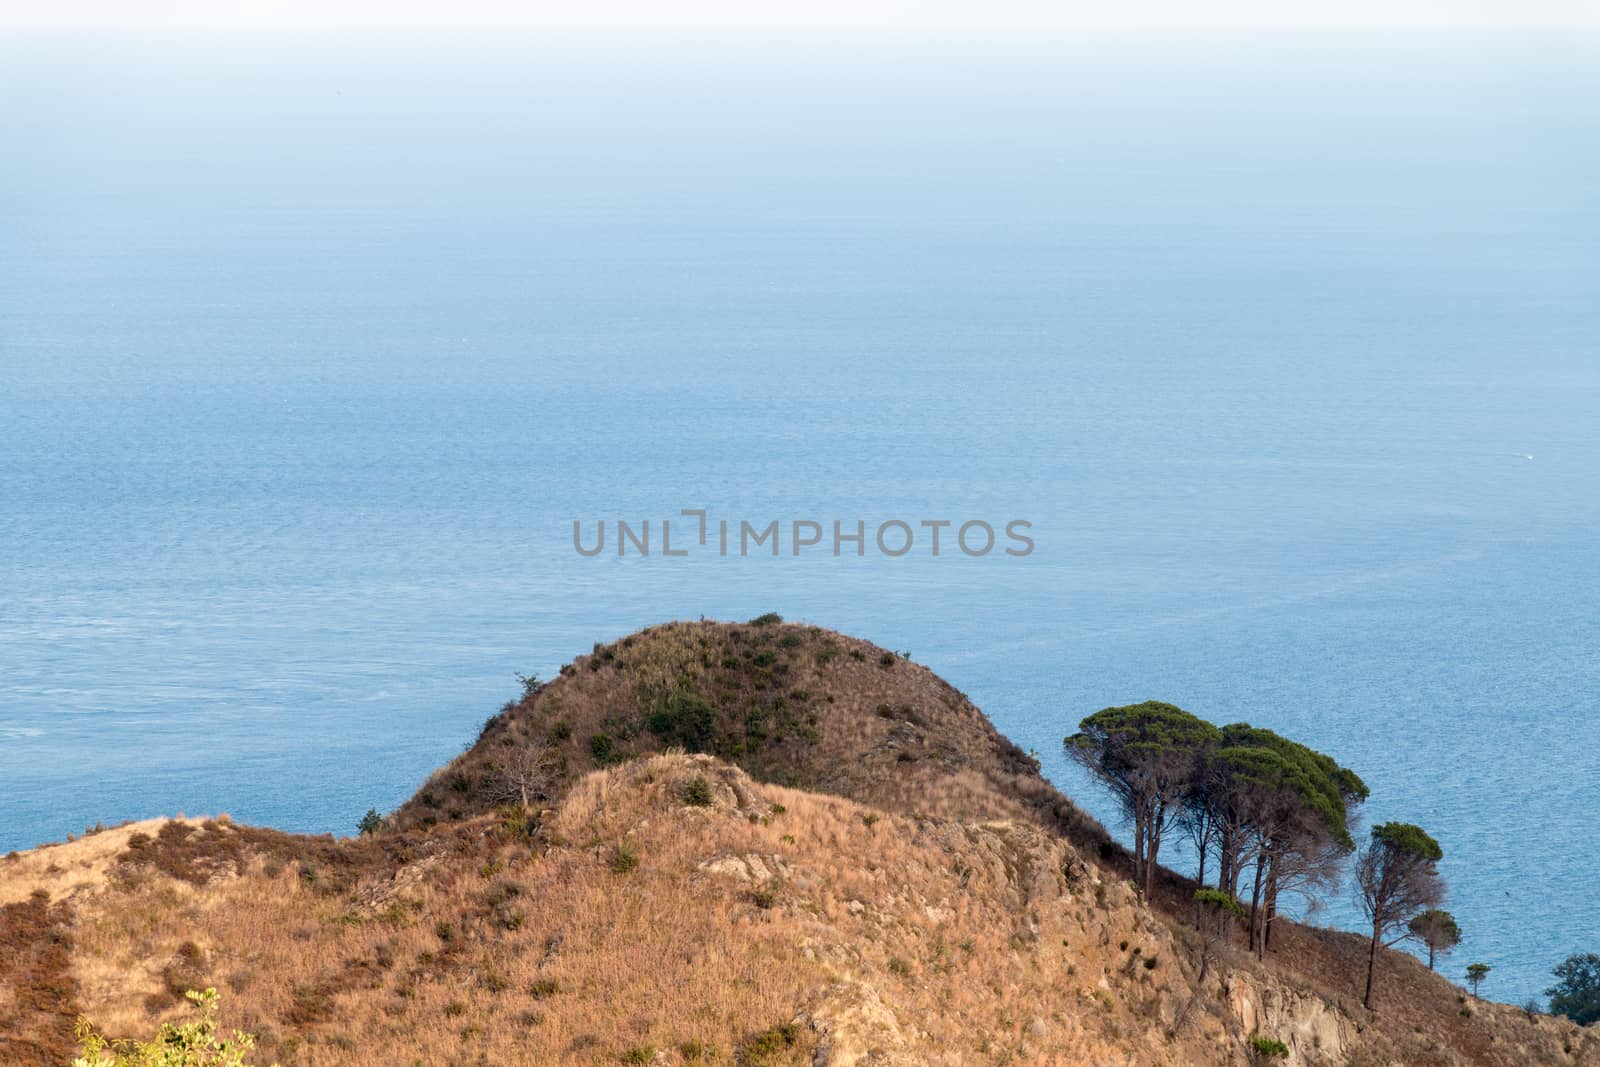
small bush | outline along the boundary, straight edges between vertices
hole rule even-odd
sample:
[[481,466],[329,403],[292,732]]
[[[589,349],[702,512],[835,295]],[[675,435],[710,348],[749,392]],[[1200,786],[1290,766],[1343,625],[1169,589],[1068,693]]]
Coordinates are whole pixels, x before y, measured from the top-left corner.
[[1251,1038],[1248,1043],[1248,1047],[1253,1060],[1258,1063],[1265,1063],[1271,1060],[1288,1058],[1289,1049],[1281,1040],[1259,1035]]
[[611,860],[611,868],[615,873],[624,874],[631,872],[637,868],[640,862],[638,854],[626,843],[618,847]]
[[369,808],[368,812],[362,817],[358,824],[358,833],[362,836],[374,834],[383,829],[385,819],[373,808]]
[[736,1062],[744,1067],[764,1067],[798,1043],[800,1035],[799,1027],[793,1022],[776,1026],[751,1036],[741,1043],[736,1054]]
[[592,736],[589,745],[592,756],[597,764],[604,767],[620,762],[622,758],[617,749],[615,742],[609,735],[602,732]]
[[536,979],[529,987],[529,995],[536,1000],[548,999],[560,992],[559,982],[553,978]]
[[783,622],[782,616],[774,612],[767,612],[751,620],[751,625],[760,626],[765,626],[779,624]]
[[685,785],[683,793],[683,801],[686,805],[694,807],[710,807],[713,803],[713,793],[711,785],[704,775],[696,775]]
[[490,907],[497,908],[522,895],[524,889],[520,884],[508,879],[502,879],[492,884],[486,892],[485,898]]
[[154,1041],[111,1042],[80,1018],[75,1033],[83,1057],[73,1062],[94,1067],[140,1067],[157,1063],[166,1067],[249,1067],[246,1054],[255,1049],[256,1039],[252,1034],[235,1031],[226,1039],[219,1039],[216,1014],[219,997],[215,989],[208,988],[202,992],[186,991],[185,995],[199,1013],[199,1019],[186,1024],[164,1023]]
[[716,707],[692,692],[677,690],[666,698],[663,705],[646,719],[647,727],[666,742],[680,744],[687,750],[693,752],[708,752],[717,739]]
[[878,662],[881,668],[892,668],[896,662],[896,656],[891,652],[886,651],[880,655]]
[[1193,897],[1195,903],[1203,908],[1212,908],[1242,920],[1247,914],[1244,906],[1228,894],[1219,890],[1202,888],[1195,891]]
[[622,1054],[620,1062],[629,1065],[647,1065],[654,1061],[656,1050],[653,1045],[639,1045],[629,1049]]

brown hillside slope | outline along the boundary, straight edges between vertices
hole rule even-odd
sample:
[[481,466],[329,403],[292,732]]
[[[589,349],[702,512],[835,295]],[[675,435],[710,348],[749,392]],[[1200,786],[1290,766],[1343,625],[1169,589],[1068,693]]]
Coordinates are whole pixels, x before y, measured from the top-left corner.
[[430,825],[492,810],[495,772],[529,741],[551,745],[562,771],[552,792],[588,771],[641,754],[677,747],[720,756],[765,781],[844,796],[884,810],[975,819],[1029,817],[1062,831],[1082,845],[1108,841],[1105,831],[1040,777],[1038,764],[1000,733],[967,698],[930,670],[871,643],[813,626],[761,621],[746,624],[673,622],[649,628],[582,655],[534,694],[510,705],[487,722],[477,743],[438,772],[391,819],[399,827]]
[[[1290,1046],[1289,1066],[1600,1064],[1600,1034],[1499,1005],[1466,1003],[1452,986],[1399,953],[1385,953],[1377,1014],[1359,1009],[1359,938],[1285,924],[1264,964],[1227,942],[1206,945],[1185,905],[1186,886],[1169,877],[1152,911],[1127,888],[1116,851],[968,701],[927,671],[864,643],[808,627],[702,624],[660,626],[599,650],[488,723],[482,737],[369,838],[301,837],[215,821],[130,826],[0,861],[0,1064],[58,1064],[78,1010],[118,1035],[150,1034],[158,1019],[178,1017],[181,990],[210,983],[223,991],[223,1023],[259,1032],[266,1062],[309,1064],[735,1063],[748,1064],[1247,1064],[1249,1036],[1275,1037]],[[502,771],[531,743],[548,744],[564,767],[542,812],[493,805]],[[692,743],[740,761],[756,778],[709,756],[633,756]]]
[[[375,867],[349,889],[328,890],[310,857],[286,861],[249,842],[244,862],[196,883],[174,875],[173,853],[193,858],[197,834],[236,844],[250,832],[224,823],[156,837],[103,886],[77,892],[72,964],[82,1010],[114,1033],[141,1033],[178,1014],[169,991],[204,983],[224,991],[224,1023],[260,1032],[267,1056],[302,1065],[401,1063],[587,1064],[632,1062],[781,1064],[1242,1063],[1239,1029],[1214,997],[1189,1012],[1180,1034],[1168,1033],[1192,997],[1193,970],[1182,951],[1121,882],[1103,878],[1067,844],[1027,822],[970,823],[889,815],[837,798],[762,784],[708,755],[647,757],[579,780],[531,840],[521,826],[480,817],[394,868]],[[81,842],[58,848],[69,863]]]

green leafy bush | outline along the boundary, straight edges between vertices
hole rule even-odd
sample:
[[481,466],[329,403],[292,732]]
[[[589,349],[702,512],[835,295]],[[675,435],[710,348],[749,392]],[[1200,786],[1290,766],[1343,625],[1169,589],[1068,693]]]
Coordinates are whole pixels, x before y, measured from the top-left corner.
[[75,1028],[82,1055],[73,1060],[72,1067],[250,1067],[246,1056],[256,1045],[254,1035],[236,1031],[226,1038],[219,1038],[216,1017],[219,995],[213,987],[202,991],[186,991],[185,996],[196,1008],[200,1018],[185,1024],[163,1023],[156,1038],[148,1042],[125,1040],[112,1041],[97,1032],[87,1020],[80,1018]]
[[713,794],[711,785],[704,775],[696,775],[684,786],[683,801],[686,805],[697,807],[710,807],[713,802]]
[[590,740],[590,751],[597,765],[604,767],[620,762],[624,758],[618,750],[615,741],[607,734],[602,732],[592,736]]
[[646,724],[651,731],[668,743],[679,743],[690,752],[705,752],[711,750],[717,735],[716,723],[717,711],[713,705],[693,692],[678,690],[666,698],[665,703],[648,717]]
[[1289,1048],[1281,1040],[1259,1035],[1249,1039],[1248,1046],[1252,1060],[1257,1063],[1266,1063],[1274,1059],[1283,1059],[1289,1056]]

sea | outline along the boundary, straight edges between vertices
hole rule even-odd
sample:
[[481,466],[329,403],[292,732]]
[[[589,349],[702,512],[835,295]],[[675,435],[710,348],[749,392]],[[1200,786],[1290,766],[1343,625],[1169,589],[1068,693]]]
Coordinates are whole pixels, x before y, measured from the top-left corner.
[[[1600,949],[1600,251],[1600,36],[1576,34],[598,32],[381,34],[14,31],[0,37],[0,851],[135,817],[211,813],[294,831],[351,834],[364,811],[396,807],[534,675],[653,622],[780,613],[905,651],[965,692],[1071,796],[1126,836],[1111,798],[1064,761],[1061,740],[1099,707],[1161,698],[1213,721],[1264,725],[1333,755],[1371,785],[1365,822],[1415,821],[1437,837],[1463,943],[1443,969],[1490,963],[1483,995],[1517,1004],[1540,995],[1567,954]],[[778,528],[779,549],[719,550],[719,523]],[[1360,927],[1348,885],[1308,913],[1319,924]],[[649,521],[652,551],[616,555],[617,525]]]

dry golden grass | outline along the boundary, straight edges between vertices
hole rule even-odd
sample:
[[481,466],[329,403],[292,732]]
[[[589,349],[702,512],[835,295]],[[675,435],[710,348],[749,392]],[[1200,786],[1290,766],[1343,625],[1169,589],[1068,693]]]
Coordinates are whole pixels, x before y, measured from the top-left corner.
[[[321,853],[286,859],[274,838],[225,825],[152,837],[186,849],[181,866],[136,848],[76,896],[70,967],[78,1008],[114,1035],[149,1034],[156,1019],[180,1016],[173,991],[212,984],[224,991],[223,1023],[259,1033],[265,1055],[291,1065],[538,1063],[956,1064],[1001,1063],[1242,1064],[1241,1025],[1223,1006],[1243,998],[1267,1027],[1290,1025],[1270,1007],[1288,996],[1231,949],[1200,984],[1192,932],[1173,928],[1063,840],[1026,821],[967,822],[886,813],[837,797],[763,784],[709,756],[662,755],[581,778],[533,837],[509,834],[493,815],[374,860],[347,886],[305,876]],[[1500,1019],[1497,1032],[1522,1059],[1441,1057],[1403,1062],[1577,1063],[1552,1051],[1572,1029],[1536,1040]],[[189,877],[200,840],[230,858],[200,885]],[[1353,1028],[1339,1059],[1315,1059],[1309,1039],[1299,1063],[1361,1061],[1361,1041]],[[687,803],[695,779],[705,780],[705,806]],[[1191,998],[1204,1002],[1172,1033]]]
[[44,889],[56,899],[103,887],[110,871],[126,848],[130,837],[137,833],[155,834],[167,820],[155,819],[129,823],[95,832],[65,843],[47,845],[0,859],[0,906],[27,899],[35,890]]
[[[867,644],[808,627],[673,623],[605,647],[492,721],[474,747],[436,775],[381,834],[356,840],[302,837],[212,820],[131,825],[0,861],[0,1064],[63,1064],[63,1029],[80,1010],[113,1035],[149,1035],[159,1020],[181,1016],[181,991],[212,984],[223,992],[222,1024],[258,1033],[266,1062],[300,1065],[565,1063],[880,1064],[1244,1064],[1244,1038],[1257,1029],[1291,1044],[1290,1065],[1600,1064],[1600,1039],[1569,1024],[1483,1004],[1464,1017],[1448,983],[1386,955],[1379,1014],[1363,1013],[1350,997],[1360,963],[1347,938],[1285,925],[1265,965],[1227,944],[1212,947],[1204,980],[1182,880],[1168,879],[1154,911],[1136,900],[1105,840],[967,700],[926,670]],[[553,742],[567,763],[551,810],[492,812],[482,795],[501,751],[530,739]],[[658,693],[690,693],[717,707],[715,743],[747,770],[707,755],[652,754],[670,744],[644,718]],[[596,733],[632,761],[594,772]]]
[[[267,1055],[295,1064],[356,1064],[379,1048],[421,1062],[616,1063],[649,1050],[674,1064],[698,1047],[705,1062],[808,1062],[820,1047],[838,1064],[1006,1062],[1019,1056],[1063,1064],[1110,1051],[1174,1012],[1186,992],[1187,966],[1125,887],[1104,883],[1070,848],[1030,825],[1005,822],[979,825],[888,815],[836,798],[760,784],[711,757],[661,756],[589,776],[550,814],[540,842],[506,839],[487,819],[451,851],[412,860],[401,891],[384,892],[392,877],[333,895],[302,879],[297,866],[258,858],[201,886],[150,869],[108,878],[97,892],[80,895],[73,965],[84,1012],[113,1034],[145,1034],[155,1018],[178,1015],[165,996],[174,984],[215,984],[224,991],[224,1024],[260,1032]],[[1188,1052],[1226,1042],[1223,1026],[1208,1018],[1184,1043],[1139,1042],[1138,1063],[1190,1063]],[[712,787],[709,807],[685,804],[687,784],[702,775]],[[1118,941],[1131,940],[1162,965],[1146,971]],[[765,1059],[753,1053],[764,1031],[778,1048]]]

